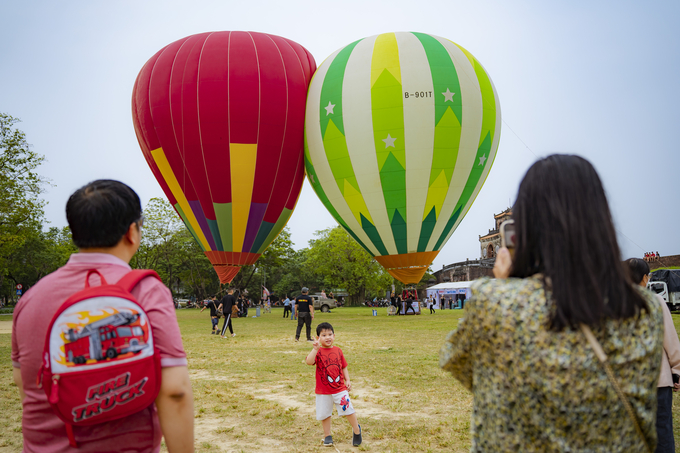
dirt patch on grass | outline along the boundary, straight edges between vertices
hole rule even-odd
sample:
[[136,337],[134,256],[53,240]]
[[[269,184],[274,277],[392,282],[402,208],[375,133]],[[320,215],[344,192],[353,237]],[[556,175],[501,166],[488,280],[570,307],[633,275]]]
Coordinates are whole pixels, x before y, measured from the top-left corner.
[[[379,401],[389,398],[399,396],[400,392],[390,390],[380,386],[368,387],[358,380],[350,394],[352,398],[352,403],[359,417],[384,418],[399,418],[406,417],[411,418],[416,417],[428,419],[433,417],[428,413],[416,411],[394,411],[382,405]],[[252,394],[256,398],[264,399],[278,404],[285,409],[295,410],[301,414],[315,415],[314,395],[309,395],[291,388],[287,385],[263,385],[256,390],[243,388],[239,390]]]
[[284,409],[295,410],[302,414],[315,415],[315,406],[304,400],[305,394],[297,390],[289,388],[287,385],[271,385],[269,386],[262,386],[257,389],[242,389],[240,390],[248,392],[257,398],[265,399],[278,404]]
[[220,451],[230,453],[237,453],[245,451],[250,452],[271,453],[288,451],[281,441],[269,439],[265,437],[254,437],[247,426],[243,426],[242,421],[237,418],[229,417],[210,417],[205,415],[195,419],[194,434],[196,442],[197,451]]
[[211,372],[204,370],[190,370],[189,372],[191,380],[209,380],[222,381],[226,381],[230,380],[228,374],[227,376],[226,371],[223,375],[222,372]]
[[0,321],[0,334],[11,334],[12,332],[12,322],[11,320],[9,321]]

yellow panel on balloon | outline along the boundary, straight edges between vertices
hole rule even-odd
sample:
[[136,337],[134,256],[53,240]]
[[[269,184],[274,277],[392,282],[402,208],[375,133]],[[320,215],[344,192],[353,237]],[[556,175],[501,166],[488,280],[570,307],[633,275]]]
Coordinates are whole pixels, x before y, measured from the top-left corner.
[[255,171],[257,156],[257,144],[231,144],[230,145],[230,157],[232,205],[232,224],[233,252],[242,252],[243,245],[249,214],[254,183]]

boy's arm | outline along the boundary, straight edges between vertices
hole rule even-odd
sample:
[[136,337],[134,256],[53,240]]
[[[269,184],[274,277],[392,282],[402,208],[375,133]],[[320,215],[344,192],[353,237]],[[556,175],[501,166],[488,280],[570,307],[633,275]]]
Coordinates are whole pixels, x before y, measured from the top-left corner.
[[315,359],[319,349],[320,345],[319,341],[319,337],[317,336],[313,343],[313,348],[308,355],[305,360],[305,363],[309,365],[314,365],[315,363]]
[[343,373],[345,384],[347,388],[348,391],[351,391],[351,383],[349,374],[348,369],[346,366],[342,371]]

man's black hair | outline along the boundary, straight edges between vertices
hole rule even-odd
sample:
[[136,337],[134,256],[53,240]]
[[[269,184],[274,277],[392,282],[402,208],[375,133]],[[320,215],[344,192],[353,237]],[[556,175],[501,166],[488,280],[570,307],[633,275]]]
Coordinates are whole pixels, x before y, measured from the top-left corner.
[[325,330],[331,330],[334,334],[334,330],[333,327],[330,323],[326,322],[321,322],[323,323],[318,324],[316,328],[316,333],[318,337],[322,331]]
[[89,183],[74,192],[70,197],[66,206],[66,214],[74,244],[80,248],[108,248],[117,245],[126,233],[132,223],[140,222],[142,218],[142,210],[139,197],[130,187],[118,181],[112,180],[98,180]]

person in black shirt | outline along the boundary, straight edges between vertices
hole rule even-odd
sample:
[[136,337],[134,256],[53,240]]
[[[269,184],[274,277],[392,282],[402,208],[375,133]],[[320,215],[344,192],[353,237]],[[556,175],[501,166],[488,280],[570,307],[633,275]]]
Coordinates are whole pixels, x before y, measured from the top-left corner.
[[298,317],[298,321],[296,333],[296,341],[299,341],[301,330],[304,323],[306,326],[307,341],[313,341],[311,337],[311,322],[314,317],[314,312],[313,299],[307,295],[309,289],[304,286],[301,290],[301,295],[296,298],[296,308]]
[[217,333],[219,318],[217,314],[218,306],[217,308],[216,296],[212,295],[211,300],[201,309],[201,313],[202,311],[209,307],[212,325],[212,329],[211,334],[215,334]]
[[222,310],[224,314],[225,318],[223,326],[221,332],[221,338],[226,338],[225,335],[227,327],[228,327],[232,337],[236,336],[233,330],[232,324],[231,320],[232,308],[236,302],[236,300],[233,294],[235,289],[231,288],[228,290],[228,294],[223,297],[218,308]]
[[405,307],[405,316],[408,312],[408,310],[412,310],[413,314],[415,315],[416,313],[414,308],[412,304],[413,304],[413,300],[411,295],[410,292],[409,293],[406,300]]

